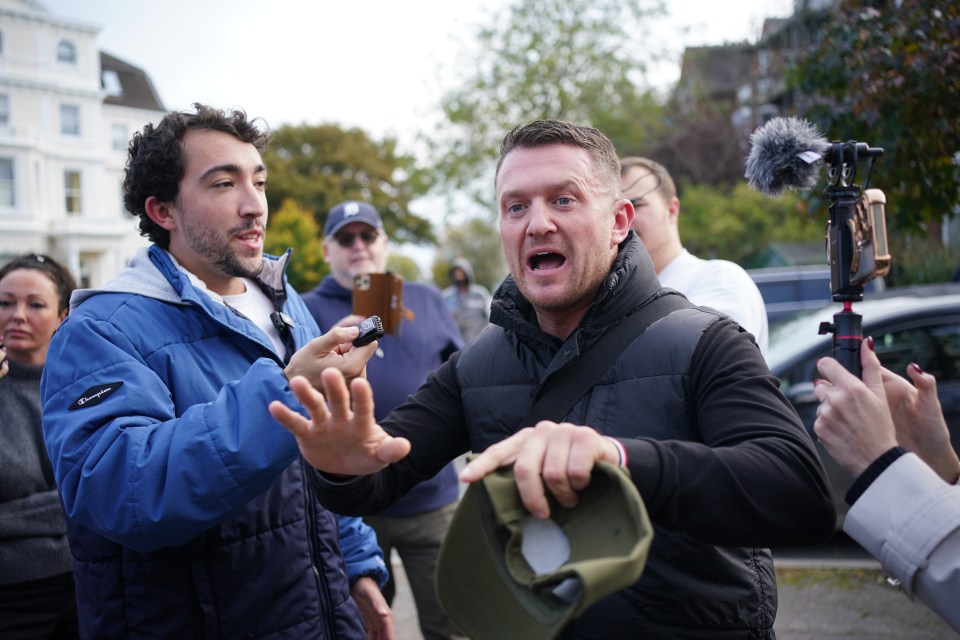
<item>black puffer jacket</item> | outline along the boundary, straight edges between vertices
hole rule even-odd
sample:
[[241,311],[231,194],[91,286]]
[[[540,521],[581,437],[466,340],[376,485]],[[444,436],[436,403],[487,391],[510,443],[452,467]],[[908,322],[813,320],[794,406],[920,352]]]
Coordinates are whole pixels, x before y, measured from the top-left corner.
[[[772,638],[777,599],[772,560],[766,547],[823,542],[832,532],[835,517],[823,469],[810,439],[789,403],[782,397],[751,336],[718,312],[693,308],[677,311],[652,325],[634,341],[565,419],[570,422],[588,425],[623,442],[629,454],[629,468],[657,530],[645,571],[638,584],[598,602],[565,630],[565,638]],[[382,425],[390,432],[410,438],[414,446],[408,458],[336,495],[318,478],[321,500],[334,510],[352,505],[359,515],[406,490],[408,485],[465,449],[479,451],[517,431],[537,388],[570,365],[609,328],[660,291],[649,257],[632,232],[595,302],[576,331],[565,342],[540,332],[531,309],[509,277],[496,292],[491,321],[497,325],[464,349]]]

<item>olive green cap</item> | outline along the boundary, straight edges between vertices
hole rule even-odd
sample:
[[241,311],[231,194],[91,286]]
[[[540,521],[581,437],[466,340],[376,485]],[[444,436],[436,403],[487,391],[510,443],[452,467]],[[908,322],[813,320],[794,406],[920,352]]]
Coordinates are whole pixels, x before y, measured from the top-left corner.
[[503,468],[472,484],[463,496],[445,537],[438,560],[436,589],[443,608],[460,631],[473,640],[533,640],[554,638],[566,624],[600,599],[635,583],[642,573],[654,533],[643,502],[625,469],[607,463],[597,462],[589,486],[579,493],[579,504],[570,510],[562,507],[550,496],[551,520],[534,519],[522,505],[511,468]]

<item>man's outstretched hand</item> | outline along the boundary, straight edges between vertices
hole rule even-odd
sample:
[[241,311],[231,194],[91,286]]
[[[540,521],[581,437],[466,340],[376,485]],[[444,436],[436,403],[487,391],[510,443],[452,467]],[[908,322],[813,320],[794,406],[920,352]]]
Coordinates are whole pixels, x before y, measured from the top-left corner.
[[278,401],[270,402],[269,409],[271,415],[295,436],[303,458],[313,466],[326,473],[342,475],[363,475],[373,473],[407,456],[411,445],[407,439],[391,437],[374,420],[374,401],[370,384],[363,378],[353,378],[348,389],[345,378],[338,369],[328,368],[321,373],[323,393],[316,390],[306,378],[297,375],[290,380],[291,390],[309,414],[310,420]]

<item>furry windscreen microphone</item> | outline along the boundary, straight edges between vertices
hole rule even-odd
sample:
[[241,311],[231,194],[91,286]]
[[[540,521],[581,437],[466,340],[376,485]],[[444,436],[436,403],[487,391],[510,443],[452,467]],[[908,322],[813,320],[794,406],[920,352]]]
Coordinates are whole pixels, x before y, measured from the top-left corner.
[[773,118],[754,132],[749,138],[752,148],[746,160],[746,177],[751,188],[768,196],[778,196],[788,189],[810,189],[816,185],[820,165],[830,149],[830,144],[814,125],[805,119],[791,118]]

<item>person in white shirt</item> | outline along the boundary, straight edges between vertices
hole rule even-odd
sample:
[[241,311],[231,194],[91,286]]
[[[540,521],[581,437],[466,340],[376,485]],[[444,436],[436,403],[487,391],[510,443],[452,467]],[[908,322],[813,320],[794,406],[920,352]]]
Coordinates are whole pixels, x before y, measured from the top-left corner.
[[862,382],[831,357],[822,358],[817,364],[822,379],[816,381],[814,392],[820,403],[813,429],[829,454],[856,479],[845,498],[851,506],[843,525],[843,530],[879,561],[888,575],[897,580],[908,595],[918,598],[960,632],[960,462],[953,448],[937,395],[935,378],[912,363],[907,371],[914,384],[882,367],[873,349],[872,337],[865,339],[861,347]]
[[689,253],[682,245],[679,232],[680,203],[674,181],[667,170],[659,163],[643,157],[625,157],[620,159],[623,197],[631,201],[635,210],[633,226],[650,255],[661,284],[682,293],[695,304],[712,308],[729,315],[754,336],[762,353],[766,357],[768,344],[768,322],[763,298],[757,286],[743,268],[732,262],[724,260],[703,260]]

